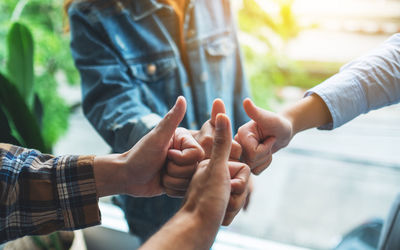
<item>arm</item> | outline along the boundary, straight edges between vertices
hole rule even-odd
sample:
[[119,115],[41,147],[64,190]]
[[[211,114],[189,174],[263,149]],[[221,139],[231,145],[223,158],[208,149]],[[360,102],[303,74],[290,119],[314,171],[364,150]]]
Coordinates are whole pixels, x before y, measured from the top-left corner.
[[71,34],[71,51],[77,67],[81,76],[82,91],[83,103],[82,103],[84,114],[98,132],[116,152],[123,152],[129,149],[146,134],[157,125],[161,118],[146,102],[140,90],[140,86],[141,82],[133,76],[130,67],[111,42],[100,21],[101,17],[98,17],[98,12],[88,10],[89,14],[79,9],[79,3],[78,6],[72,6],[69,11]]
[[359,115],[368,111],[399,102],[400,98],[400,33],[393,36],[377,49],[365,56],[351,62],[343,67],[340,72],[306,93],[306,97],[282,113],[277,114],[258,108],[249,100],[244,100],[244,108],[252,121],[242,126],[235,137],[242,146],[244,159],[250,166],[255,174],[261,173],[272,162],[272,154],[287,145],[296,133],[311,128],[332,129],[338,127]]
[[135,196],[155,196],[165,193],[160,183],[160,179],[167,156],[168,150],[174,149],[173,141],[181,139],[185,140],[192,135],[188,132],[177,139],[175,131],[185,115],[186,107],[186,101],[181,96],[170,111],[153,130],[144,137],[131,149],[125,153],[102,156],[54,156],[42,154],[38,151],[25,149],[7,144],[0,144],[0,243],[9,240],[26,235],[45,234],[57,230],[72,230],[100,224],[100,215],[97,203],[99,197],[116,194],[127,194]]
[[183,206],[173,218],[142,246],[142,249],[210,249],[220,225],[222,224],[226,225],[230,223],[231,219],[226,219],[228,204],[232,198],[231,193],[235,194],[240,189],[247,189],[247,184],[250,173],[249,167],[244,164],[232,166],[228,161],[230,153],[231,143],[231,136],[230,123],[228,117],[221,114],[216,118],[216,132],[210,160],[205,160],[200,163],[194,176],[190,184]]
[[332,123],[327,123],[320,127],[322,129],[334,129],[346,123],[361,114],[386,106],[396,103],[400,101],[400,34],[394,35],[379,47],[368,54],[353,61],[343,66],[339,73],[335,75],[308,91],[305,96],[315,93],[320,96],[328,107],[332,117]]
[[25,149],[7,144],[0,144],[0,243],[26,235],[46,234],[56,230],[72,230],[100,224],[100,214],[97,202],[96,188],[93,171],[93,156],[65,156],[55,157],[50,155],[42,154],[38,151]]

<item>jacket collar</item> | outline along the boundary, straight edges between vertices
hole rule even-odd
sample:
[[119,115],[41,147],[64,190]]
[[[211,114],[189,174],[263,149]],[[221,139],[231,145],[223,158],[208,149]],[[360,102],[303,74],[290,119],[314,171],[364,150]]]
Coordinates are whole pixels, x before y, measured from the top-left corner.
[[131,14],[134,20],[137,21],[142,19],[148,16],[163,7],[164,5],[160,3],[155,0],[130,0],[135,2],[132,5],[132,10]]

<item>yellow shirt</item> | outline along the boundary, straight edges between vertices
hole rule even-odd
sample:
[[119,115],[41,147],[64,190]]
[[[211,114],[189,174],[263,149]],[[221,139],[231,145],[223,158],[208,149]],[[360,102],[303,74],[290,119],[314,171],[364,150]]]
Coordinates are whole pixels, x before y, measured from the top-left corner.
[[159,0],[159,2],[167,4],[171,6],[174,10],[178,20],[178,25],[177,29],[179,29],[179,48],[184,61],[185,63],[185,46],[183,30],[186,6],[187,6],[188,0]]

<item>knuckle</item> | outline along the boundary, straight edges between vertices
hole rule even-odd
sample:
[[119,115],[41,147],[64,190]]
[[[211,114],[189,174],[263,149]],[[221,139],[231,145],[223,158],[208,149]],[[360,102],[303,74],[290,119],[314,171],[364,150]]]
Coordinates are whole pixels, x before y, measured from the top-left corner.
[[252,168],[252,173],[257,176],[259,176],[260,175],[262,171],[257,168],[253,169]]
[[220,145],[224,145],[226,143],[226,139],[225,137],[220,135],[216,135],[214,139],[214,140],[213,144],[217,146],[218,144],[218,146]]

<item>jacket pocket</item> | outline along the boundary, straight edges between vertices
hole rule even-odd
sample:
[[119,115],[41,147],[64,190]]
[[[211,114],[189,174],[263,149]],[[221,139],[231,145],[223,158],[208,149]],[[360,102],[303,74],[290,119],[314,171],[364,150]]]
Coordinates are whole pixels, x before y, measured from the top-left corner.
[[225,36],[209,42],[205,45],[205,50],[207,54],[211,57],[216,57],[214,58],[222,57],[226,57],[231,55],[234,53],[236,46],[231,37],[227,36]]

